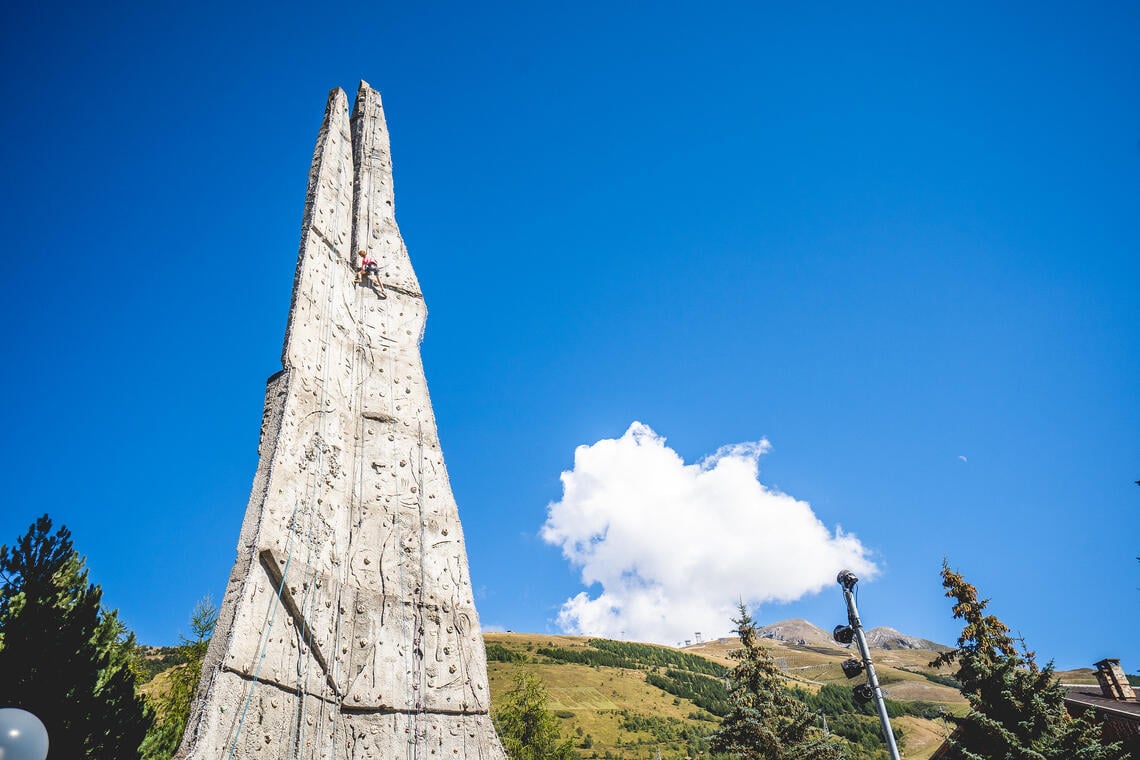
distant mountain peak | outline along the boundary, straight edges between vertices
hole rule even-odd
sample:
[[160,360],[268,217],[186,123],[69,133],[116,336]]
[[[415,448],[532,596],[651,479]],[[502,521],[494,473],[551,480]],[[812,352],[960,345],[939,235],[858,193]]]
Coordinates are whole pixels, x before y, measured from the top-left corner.
[[[762,626],[757,629],[759,637],[802,646],[837,646],[830,633],[803,619],[795,618]],[[864,631],[868,646],[877,649],[897,650],[904,649],[930,650],[936,652],[946,652],[951,648],[926,639],[905,634],[889,627],[881,626]]]
[[919,649],[939,652],[950,651],[950,647],[925,639],[908,635],[886,626],[879,626],[866,631],[865,635],[869,646],[873,648],[886,649]]
[[760,637],[795,644],[807,646],[835,646],[830,634],[807,620],[797,618],[778,622],[759,627],[757,631]]

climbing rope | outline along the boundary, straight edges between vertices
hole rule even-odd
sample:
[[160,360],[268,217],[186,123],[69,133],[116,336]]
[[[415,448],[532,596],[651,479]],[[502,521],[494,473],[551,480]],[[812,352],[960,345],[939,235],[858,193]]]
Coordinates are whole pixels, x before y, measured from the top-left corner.
[[[291,562],[293,549],[293,531],[290,530],[287,546],[286,560],[282,572],[281,582],[267,612],[262,628],[265,632],[257,664],[254,671],[247,696],[235,731],[234,737],[226,760],[232,759],[243,727],[254,692],[259,682],[259,676],[262,664],[266,656],[268,645],[271,639],[271,631],[285,586],[288,570]],[[295,502],[290,524],[294,523],[299,503]]]
[[[330,317],[334,298],[333,268],[337,263],[337,249],[325,246],[324,278],[326,295],[321,311],[321,351],[319,404],[314,464],[310,471],[309,528],[307,539],[309,546],[309,580],[305,589],[304,608],[311,610],[311,603],[316,594],[316,562],[312,561],[315,545],[313,530],[319,496],[321,479],[325,477],[326,419],[330,368],[332,364],[330,353],[330,344],[332,328]],[[291,757],[295,757],[303,737],[307,697],[307,676],[312,643],[312,626],[308,626],[308,639],[303,646],[298,647],[298,669],[299,677],[297,691],[298,706],[296,711],[295,740]],[[332,241],[339,242],[341,227],[341,205],[337,197],[333,219]],[[338,176],[344,176],[344,150],[339,150],[338,155]],[[333,613],[339,615],[339,608]]]
[[[276,595],[271,601],[262,629],[264,633],[261,650],[255,671],[227,758],[232,758],[241,735],[247,713],[255,691],[260,684],[259,675],[272,635],[276,614],[285,585],[287,571],[292,559],[294,538],[297,528],[296,518],[299,502],[295,501],[293,513],[288,526],[289,533],[287,559],[280,586]],[[306,541],[311,559],[313,546],[312,532],[317,484],[316,479],[323,467],[324,425],[328,363],[327,350],[328,313],[331,294],[331,288],[321,310],[322,331],[321,382],[321,395],[319,399],[317,442],[315,446],[313,473],[311,480],[308,521],[309,529]],[[297,729],[303,724],[304,704],[303,686],[299,684],[298,693],[299,707],[295,713],[298,722]],[[333,240],[339,238],[339,204],[334,204]],[[311,304],[317,302],[313,295],[315,288],[314,278],[310,276],[307,296]],[[340,159],[339,171],[343,174],[343,153]],[[313,584],[309,583],[305,596],[311,593]],[[295,740],[292,753],[295,757],[297,744]],[[325,275],[328,276],[328,266],[326,262]],[[306,249],[306,257],[312,254]],[[301,671],[300,659],[297,667]],[[303,657],[299,649],[298,657]]]
[[[303,746],[304,736],[305,690],[307,686],[310,666],[313,656],[305,656],[312,653],[312,625],[306,625],[302,645],[298,647],[296,703],[294,714],[296,738],[292,745],[291,758],[296,758],[297,751]],[[306,586],[301,609],[301,618],[306,621],[311,620],[315,590],[316,564],[313,560],[314,548],[314,529],[315,509],[310,508],[306,539],[308,550],[306,566],[312,569]]]
[[[325,421],[329,365],[330,307],[333,293],[330,286],[318,317],[322,320],[320,379],[320,390],[317,429],[310,480],[306,541],[308,552],[308,566],[316,568],[312,558],[315,547],[314,532],[319,484],[325,464]],[[241,735],[248,709],[259,682],[259,674],[271,640],[276,614],[285,585],[288,568],[292,560],[294,537],[299,531],[296,519],[299,502],[295,501],[293,515],[290,520],[287,559],[276,598],[271,603],[271,613],[267,613],[267,626],[263,623],[264,637],[258,662],[228,756],[232,759]],[[309,633],[298,648],[297,670],[298,674],[297,703],[294,713],[296,722],[292,734],[294,739],[291,754],[294,758],[303,741],[303,734],[308,666],[306,655],[312,650],[312,626],[307,626]],[[301,609],[310,612],[315,586],[315,568],[305,586]],[[340,238],[340,205],[334,197],[332,233],[332,241]],[[321,248],[326,254],[324,273],[327,282],[330,272],[330,263],[334,260],[335,250],[329,250],[328,238],[324,238]],[[307,294],[310,304],[319,303],[314,296],[316,273],[310,269],[309,288]],[[339,151],[338,171],[343,176],[344,164],[343,151]],[[306,258],[310,257],[313,251],[306,249]]]
[[[392,520],[392,533],[396,549],[397,581],[398,593],[393,595],[397,604],[403,604],[405,586],[406,587],[401,486],[397,471],[393,469],[394,477]],[[396,370],[393,352],[389,351],[387,366],[388,391],[387,396],[390,416],[395,416],[395,408],[394,377]],[[399,613],[398,620],[400,628],[400,651],[406,671],[408,669],[410,648],[407,633],[407,616]],[[410,680],[404,678],[404,702],[405,706],[414,704],[414,696]],[[405,710],[405,734],[417,729],[412,715]],[[391,334],[391,315],[385,309],[385,337]],[[404,744],[404,755],[409,758],[414,758],[414,750],[409,748],[410,743],[406,737]],[[392,452],[392,463],[396,462],[396,445],[394,441],[389,448]]]
[[[322,314],[320,394],[314,465],[310,474],[309,517],[307,534],[308,554],[306,565],[309,569],[309,577],[304,589],[304,598],[302,606],[304,619],[309,620],[316,591],[317,564],[313,559],[315,545],[313,528],[321,492],[320,481],[325,475],[325,456],[326,410],[328,394],[329,369],[332,364],[330,354],[331,321],[330,316],[333,291],[330,283]],[[298,648],[295,724],[294,728],[296,737],[290,757],[295,758],[297,749],[302,745],[305,725],[309,663],[312,644],[312,625],[306,627],[307,634]],[[329,279],[336,253],[329,251],[325,266],[326,283]],[[339,239],[339,212],[335,218],[334,239]]]
[[[363,493],[362,488],[365,426],[363,416],[364,390],[363,363],[359,355],[363,350],[363,343],[366,335],[361,326],[367,317],[361,290],[354,286],[355,325],[356,333],[350,359],[349,370],[350,383],[353,390],[354,406],[350,409],[354,422],[353,427],[355,454],[349,487],[349,503],[352,508],[346,528],[348,537],[337,590],[333,646],[339,646],[343,619],[341,611],[352,563],[356,529],[363,523]],[[339,694],[339,702],[333,712],[330,747],[331,755],[335,757],[337,730],[341,712],[339,708],[347,694]],[[340,658],[334,650],[330,668],[333,682],[339,684]],[[363,250],[362,245],[354,239],[351,247],[353,251]],[[359,516],[357,520],[353,520],[353,513]],[[352,682],[346,682],[349,689]]]

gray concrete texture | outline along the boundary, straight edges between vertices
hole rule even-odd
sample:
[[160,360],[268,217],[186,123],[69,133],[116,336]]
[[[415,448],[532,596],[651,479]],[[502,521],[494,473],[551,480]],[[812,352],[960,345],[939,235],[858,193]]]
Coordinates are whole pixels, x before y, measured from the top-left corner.
[[[426,317],[425,301],[395,220],[389,139],[379,94],[362,81],[350,120],[345,92],[331,91],[312,162],[281,371],[268,380],[257,468],[230,577],[187,730],[176,759],[259,758],[358,760],[365,758],[471,758],[505,760],[491,720],[485,653],[474,603],[462,530],[441,452],[419,350]],[[383,288],[354,281],[362,249],[378,262]]]

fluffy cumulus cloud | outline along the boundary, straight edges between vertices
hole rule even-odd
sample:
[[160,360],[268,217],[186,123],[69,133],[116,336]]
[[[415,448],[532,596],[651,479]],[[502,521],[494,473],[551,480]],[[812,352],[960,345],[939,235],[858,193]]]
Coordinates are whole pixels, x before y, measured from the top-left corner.
[[563,497],[550,505],[541,536],[546,542],[560,547],[567,560],[580,569],[583,584],[601,589],[593,596],[585,590],[564,602],[557,621],[565,632],[674,644],[700,631],[707,637],[727,634],[739,598],[751,604],[791,601],[834,584],[837,571],[847,567],[863,578],[873,577],[876,568],[858,539],[836,527],[834,533],[816,517],[808,503],[766,487],[759,480],[758,458],[770,447],[767,441],[726,446],[697,464],[688,464],[649,427],[635,421],[622,437],[577,447],[573,470],[562,473]]

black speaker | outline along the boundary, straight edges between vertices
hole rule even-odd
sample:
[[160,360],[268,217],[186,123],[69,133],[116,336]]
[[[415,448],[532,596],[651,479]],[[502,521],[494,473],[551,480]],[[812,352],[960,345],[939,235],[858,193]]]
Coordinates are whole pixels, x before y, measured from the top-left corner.
[[851,644],[854,638],[854,629],[846,625],[836,625],[833,631],[833,637],[836,642],[845,645]]

